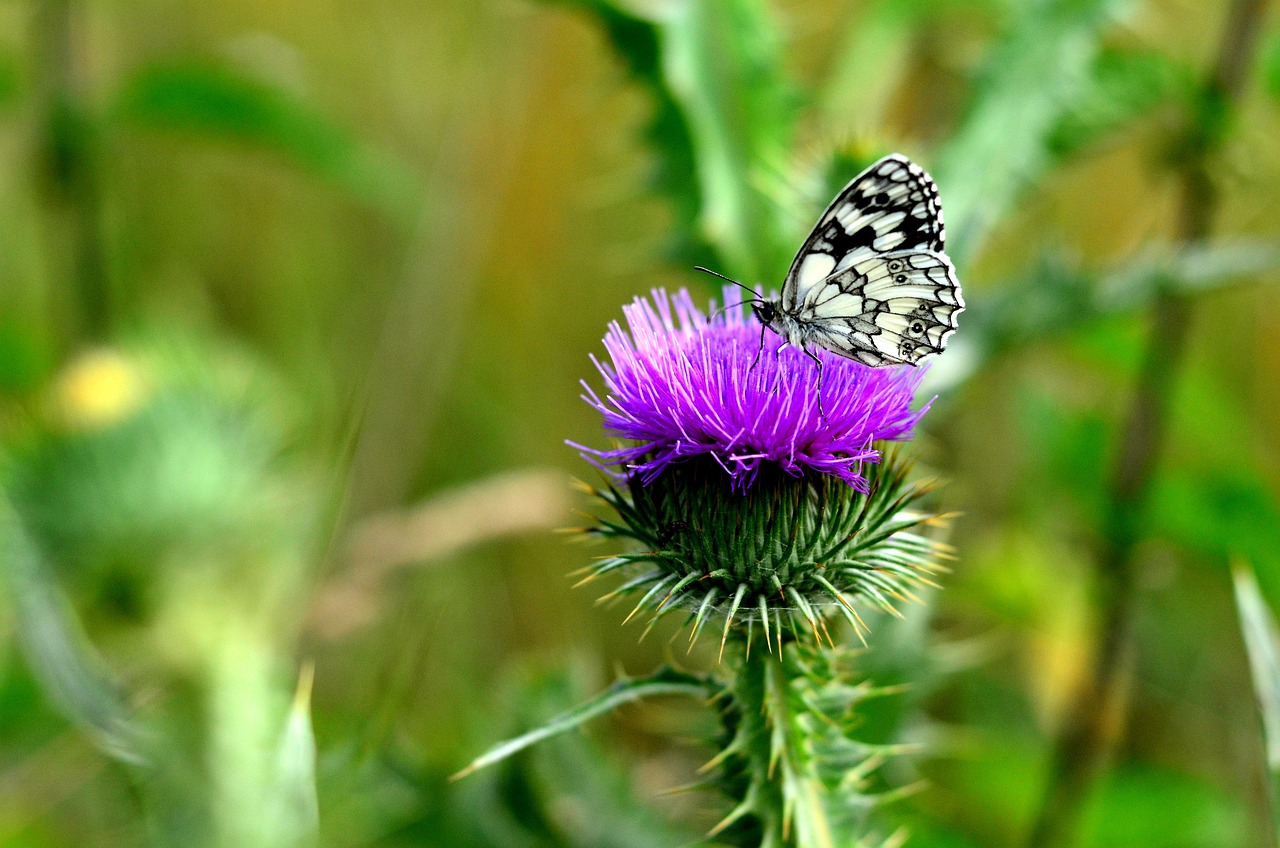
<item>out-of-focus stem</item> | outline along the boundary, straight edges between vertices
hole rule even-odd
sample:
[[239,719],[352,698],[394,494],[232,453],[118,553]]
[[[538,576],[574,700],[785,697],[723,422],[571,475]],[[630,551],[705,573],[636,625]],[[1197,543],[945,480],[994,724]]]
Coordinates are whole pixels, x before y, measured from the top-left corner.
[[50,219],[50,262],[73,285],[79,331],[87,341],[102,341],[109,328],[109,299],[100,212],[99,161],[95,144],[95,130],[84,101],[83,52],[76,43],[76,0],[43,0],[37,3],[33,26],[39,79],[37,84],[40,113],[36,153],[48,200]]
[[[1100,605],[1096,651],[1090,677],[1082,685],[1069,706],[1051,760],[1047,790],[1027,843],[1030,848],[1064,848],[1075,843],[1088,793],[1106,761],[1123,724],[1132,669],[1138,572],[1133,550],[1139,540],[1150,487],[1168,429],[1172,392],[1185,352],[1192,314],[1190,302],[1183,296],[1162,294],[1153,305],[1150,337],[1111,479],[1105,540],[1098,558]],[[1257,42],[1267,0],[1236,0],[1232,5],[1215,66],[1204,86],[1193,145],[1181,166],[1180,239],[1189,244],[1207,239],[1218,209],[1218,196],[1208,168],[1222,138],[1223,108],[1239,97]]]

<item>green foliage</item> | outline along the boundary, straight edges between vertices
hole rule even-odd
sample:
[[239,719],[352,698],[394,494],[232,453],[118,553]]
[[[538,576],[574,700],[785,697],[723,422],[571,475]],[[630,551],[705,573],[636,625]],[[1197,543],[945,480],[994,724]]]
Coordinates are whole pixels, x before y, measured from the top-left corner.
[[1095,56],[1087,92],[1075,102],[1073,111],[1063,115],[1047,139],[1047,146],[1055,158],[1061,159],[1098,144],[1116,132],[1128,128],[1160,107],[1184,102],[1193,95],[1197,81],[1193,71],[1157,51],[1131,51],[1105,48]]
[[1190,296],[1241,283],[1273,271],[1280,256],[1280,249],[1273,243],[1238,242],[1209,245],[1189,245],[1176,250],[1158,250],[1136,256],[1112,268],[1089,268],[1055,253],[1046,253],[1014,279],[1005,282],[979,313],[965,316],[966,334],[955,339],[960,354],[942,368],[942,379],[933,381],[935,387],[952,387],[980,373],[996,356],[1023,351],[1036,344],[1051,343],[1115,317],[1129,315],[1151,305],[1162,292]]
[[936,157],[934,176],[946,188],[946,213],[949,240],[948,253],[960,264],[974,254],[994,224],[1006,214],[1018,197],[1052,165],[1051,144],[1058,127],[1092,94],[1090,74],[1099,56],[1100,36],[1122,5],[1112,0],[1040,0],[1016,5],[1015,19],[988,55],[975,83],[965,115]]
[[[709,795],[654,797],[697,777],[695,756],[672,738],[743,740],[710,777],[739,802],[754,785],[757,802],[718,835],[721,842],[821,842],[824,828],[909,834],[908,846],[1008,848],[1024,843],[1044,775],[1047,744],[1094,658],[1101,593],[1091,571],[1153,304],[1172,294],[1196,310],[1158,470],[1139,527],[1134,713],[1089,804],[1079,845],[1233,848],[1276,842],[1262,773],[1274,783],[1274,600],[1280,596],[1275,329],[1275,218],[1280,45],[1272,19],[1238,98],[1204,86],[1230,3],[1163,8],[1106,0],[613,2],[340,5],[207,4],[195,13],[55,1],[0,18],[0,191],[6,213],[0,232],[0,574],[0,846],[439,846],[443,848],[655,848],[698,841],[734,804]],[[727,679],[712,644],[688,654],[691,671],[632,678],[575,712],[590,685],[554,674],[494,691],[520,671],[582,655],[595,680],[612,667],[652,669],[669,649],[618,630],[621,614],[589,611],[561,575],[591,561],[554,541],[491,536],[494,514],[520,522],[522,498],[427,510],[436,488],[519,464],[579,470],[560,440],[599,431],[570,388],[618,304],[696,263],[773,287],[820,205],[873,157],[906,151],[937,177],[969,310],[929,378],[940,395],[917,447],[942,477],[962,561],[927,604],[869,623],[870,650],[826,660],[773,618],[768,649],[755,638],[737,701],[696,702]],[[697,697],[640,699],[585,734],[565,732],[458,782],[447,777],[495,738],[537,739],[548,715],[565,731],[621,701],[661,692]],[[659,520],[613,528],[652,554],[699,555],[679,503]],[[1221,202],[1210,239],[1183,245],[1183,177],[1197,166]],[[404,549],[446,552],[381,571],[352,544],[368,524],[405,533]],[[648,595],[650,610],[725,614],[740,582],[712,597],[672,605],[674,582]],[[739,601],[742,623],[794,606],[757,570],[765,589]],[[264,39],[300,73],[251,70]],[[874,797],[925,778],[922,792],[887,806]],[[111,366],[78,383],[86,352]],[[1232,558],[1248,560],[1255,580],[1227,577]],[[747,663],[744,643],[729,641],[725,663]],[[923,757],[887,757],[907,741],[922,745]]]
[[[790,261],[795,234],[779,198],[787,196],[788,153],[795,122],[795,97],[783,71],[780,44],[765,4],[758,0],[671,4],[649,18],[635,14],[608,0],[574,0],[598,15],[604,30],[636,79],[647,87],[656,103],[649,134],[662,158],[657,186],[673,194],[688,232],[697,232],[717,250],[724,272],[749,280],[778,279]],[[698,245],[686,243],[684,253]]]
[[868,793],[870,777],[896,749],[859,742],[855,736],[863,703],[884,693],[853,678],[849,655],[789,641],[772,652],[757,651],[754,656],[740,643],[729,663],[730,684],[720,707],[725,737],[713,762],[720,774],[719,783],[729,797],[739,801],[712,831],[731,843],[746,846],[813,846],[817,847],[873,845],[888,836],[869,833],[868,810],[885,799]]
[[132,131],[183,133],[196,142],[222,141],[270,152],[386,211],[397,223],[408,227],[417,204],[414,175],[399,161],[358,138],[350,130],[329,119],[303,98],[220,64],[187,61],[151,65],[142,69],[126,82],[113,107],[113,119]]

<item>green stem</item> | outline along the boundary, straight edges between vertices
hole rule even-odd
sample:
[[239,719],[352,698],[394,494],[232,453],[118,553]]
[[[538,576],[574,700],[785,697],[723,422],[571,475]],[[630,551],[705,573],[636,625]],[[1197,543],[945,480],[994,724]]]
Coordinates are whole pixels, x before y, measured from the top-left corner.
[[784,640],[770,652],[757,642],[748,653],[740,636],[733,654],[733,682],[727,687],[723,714],[727,745],[716,760],[721,768],[721,786],[737,803],[712,833],[721,840],[737,845],[770,848],[828,848],[835,845],[862,845],[867,841],[865,813],[875,800],[862,792],[861,779],[878,764],[881,753],[850,738],[854,707],[870,690],[845,684],[828,652],[801,642]]
[[[1135,623],[1139,574],[1133,551],[1140,538],[1150,488],[1167,434],[1172,394],[1185,353],[1192,315],[1191,302],[1184,296],[1166,292],[1153,304],[1151,333],[1111,481],[1106,536],[1097,562],[1101,608],[1092,671],[1070,704],[1050,761],[1050,782],[1026,844],[1031,848],[1062,848],[1076,843],[1088,793],[1103,769],[1123,725],[1135,651]],[[1181,172],[1180,238],[1186,243],[1202,242],[1209,236],[1218,206],[1218,197],[1208,167],[1224,136],[1220,125],[1226,107],[1240,95],[1260,29],[1266,0],[1235,0],[1215,66],[1203,89],[1193,146]]]

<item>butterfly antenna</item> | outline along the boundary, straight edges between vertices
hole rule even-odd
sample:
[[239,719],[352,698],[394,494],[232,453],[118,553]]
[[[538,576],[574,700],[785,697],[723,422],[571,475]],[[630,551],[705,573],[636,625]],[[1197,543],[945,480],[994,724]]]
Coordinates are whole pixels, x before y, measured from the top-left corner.
[[727,304],[717,309],[708,316],[708,320],[712,319],[728,310],[736,308],[749,303],[758,302],[758,298],[755,299],[739,301],[731,304]]
[[717,272],[702,266],[695,266],[695,270],[700,271],[719,278],[735,285],[743,289],[753,295],[752,300],[743,301],[738,305],[755,301],[759,301],[761,298],[760,294],[754,289],[739,281],[735,280]]

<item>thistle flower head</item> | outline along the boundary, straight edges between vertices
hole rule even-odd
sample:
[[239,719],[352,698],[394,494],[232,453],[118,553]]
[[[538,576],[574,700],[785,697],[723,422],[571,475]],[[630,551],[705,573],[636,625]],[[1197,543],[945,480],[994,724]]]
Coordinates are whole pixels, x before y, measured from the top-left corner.
[[811,470],[832,475],[865,493],[865,464],[880,459],[874,442],[907,439],[927,407],[910,408],[925,369],[908,366],[874,369],[821,350],[822,372],[805,352],[792,348],[779,350],[782,340],[746,315],[740,305],[709,319],[695,307],[685,289],[671,297],[657,289],[650,300],[638,298],[624,310],[627,330],[614,321],[604,341],[611,362],[595,361],[607,388],[603,398],[587,385],[585,399],[603,415],[605,432],[630,444],[610,450],[582,449],[595,462],[650,483],[674,464],[700,456],[710,457],[724,469],[736,489],[746,490],[767,463],[796,477]]
[[723,642],[736,623],[780,646],[786,629],[831,640],[825,621],[831,613],[845,616],[859,633],[866,628],[852,602],[864,600],[891,612],[934,572],[948,553],[924,529],[938,517],[913,506],[932,487],[907,481],[909,465],[895,449],[882,454],[883,441],[907,439],[924,411],[910,409],[922,370],[910,367],[874,369],[824,353],[820,410],[818,367],[803,351],[778,350],[779,340],[767,333],[762,353],[760,325],[735,308],[709,320],[682,290],[673,298],[655,290],[652,301],[637,299],[626,311],[628,331],[613,323],[605,340],[611,362],[596,362],[608,388],[604,398],[587,388],[586,400],[603,414],[606,433],[628,441],[612,450],[582,449],[586,457],[611,473],[606,487],[591,490],[617,514],[586,532],[630,540],[633,549],[599,561],[588,569],[588,579],[618,570],[630,576],[611,596],[639,595],[633,615],[646,610],[655,619],[675,610],[685,610],[693,623],[691,641],[712,617],[724,618]]

